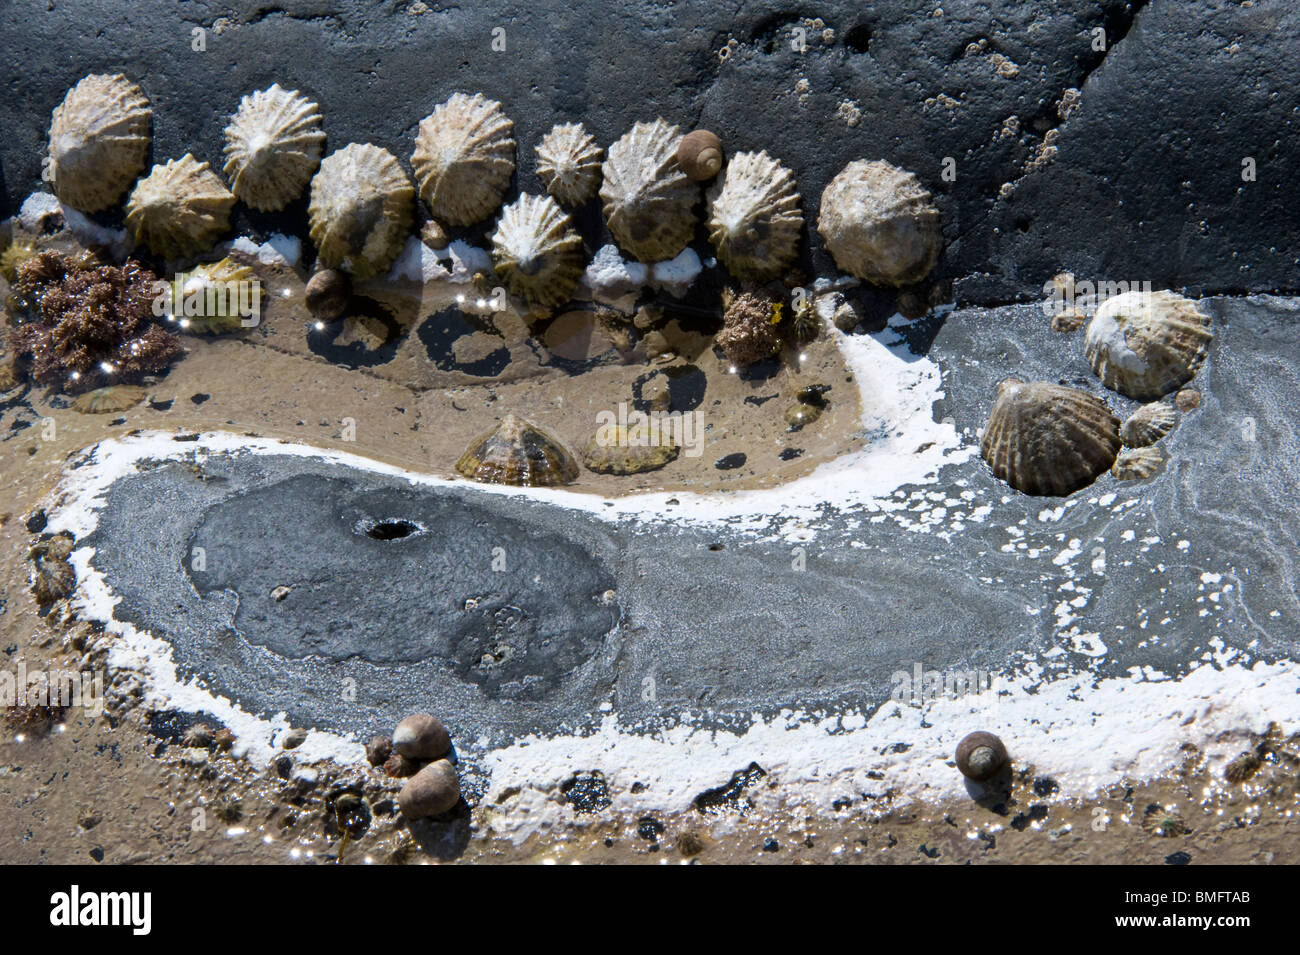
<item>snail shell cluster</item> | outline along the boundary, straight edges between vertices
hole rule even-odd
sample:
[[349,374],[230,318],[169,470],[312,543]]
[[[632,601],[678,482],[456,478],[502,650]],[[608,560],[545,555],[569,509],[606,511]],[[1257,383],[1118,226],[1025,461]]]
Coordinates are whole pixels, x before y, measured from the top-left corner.
[[53,110],[48,155],[48,172],[54,192],[64,204],[86,212],[96,212],[112,206],[145,168],[149,148],[152,113],[148,99],[139,87],[121,75],[96,75],[88,75],[71,88],[60,105]]
[[537,173],[550,195],[565,205],[576,206],[584,204],[594,196],[600,184],[603,152],[581,123],[556,125],[536,147]]
[[541,197],[524,194],[504,209],[492,239],[492,257],[495,270],[510,291],[532,303],[548,306],[558,305],[568,300],[583,272],[582,242],[569,217],[550,196]]
[[1094,370],[1106,387],[1137,400],[1154,400],[1177,389],[1193,378],[1205,360],[1213,337],[1208,316],[1199,310],[1194,302],[1171,291],[1131,291],[1107,299],[1096,311],[1085,333],[1085,352]]
[[137,244],[144,244],[156,255],[169,259],[194,256],[208,249],[216,238],[229,228],[231,208],[237,200],[208,165],[188,153],[178,160],[172,160],[163,165],[155,165],[149,175],[137,183],[127,203],[125,221]]
[[1153,402],[1138,409],[1123,422],[1120,432],[1124,446],[1131,448],[1145,447],[1154,444],[1174,429],[1176,422],[1176,414],[1172,406],[1164,402]]
[[651,123],[640,122],[610,147],[602,168],[603,180],[600,191],[605,217],[611,233],[620,247],[642,262],[657,262],[671,259],[683,250],[693,236],[696,224],[693,209],[698,197],[698,188],[677,165],[676,154],[681,135],[678,128],[660,118]]
[[238,110],[225,130],[225,171],[234,194],[251,208],[262,211],[280,210],[299,197],[319,165],[325,136],[318,106],[295,91],[286,91],[277,84],[243,97]]
[[500,103],[478,94],[455,93],[420,123],[412,160],[420,195],[438,221],[453,226],[471,225],[491,215],[501,204],[515,167],[513,124],[505,115]]
[[1026,494],[1064,496],[1092,483],[1097,477],[1112,467],[1120,447],[1119,421],[1101,400],[1080,390],[1042,382],[1026,383],[1014,379],[1002,382],[981,441],[981,453],[996,477]]
[[370,144],[351,144],[325,157],[312,181],[309,211],[310,235],[317,248],[320,263],[327,268],[343,268],[362,280],[372,278],[386,271],[400,252],[412,225],[414,189],[398,161],[386,150]]
[[482,483],[522,486],[555,486],[570,483],[579,475],[578,464],[560,442],[547,432],[513,414],[508,414],[497,427],[476,438],[457,462],[456,469],[463,476]]
[[930,194],[913,174],[883,161],[851,161],[824,189],[817,227],[838,267],[859,278],[879,285],[900,286],[917,283],[927,276],[936,263],[942,244],[939,215]]
[[759,281],[775,278],[796,258],[803,221],[799,197],[793,173],[763,151],[735,153],[729,161],[722,179],[708,191],[708,232],[719,258],[736,278]]

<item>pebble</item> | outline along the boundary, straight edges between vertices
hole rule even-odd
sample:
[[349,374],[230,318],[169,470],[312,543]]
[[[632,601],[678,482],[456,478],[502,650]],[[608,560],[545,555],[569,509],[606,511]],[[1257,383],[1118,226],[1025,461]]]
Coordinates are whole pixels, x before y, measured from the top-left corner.
[[453,808],[460,801],[460,789],[459,780],[455,767],[447,760],[439,759],[426,766],[404,784],[398,796],[398,807],[404,817],[411,820],[443,814]]
[[394,752],[383,764],[383,770],[389,777],[398,778],[405,778],[414,775],[419,767],[416,761],[400,754]]
[[345,311],[349,295],[349,282],[344,274],[334,270],[323,270],[312,276],[305,287],[305,300],[308,308],[316,318],[327,321],[341,317]]
[[428,713],[418,713],[407,717],[398,724],[392,735],[392,748],[397,753],[413,759],[436,759],[446,754],[450,747],[449,734],[440,720]]
[[383,765],[392,755],[392,739],[385,736],[376,736],[367,743],[365,748],[367,760],[371,766]]
[[292,749],[300,747],[307,737],[307,731],[300,728],[293,728],[284,734],[281,740],[281,746],[285,749]]

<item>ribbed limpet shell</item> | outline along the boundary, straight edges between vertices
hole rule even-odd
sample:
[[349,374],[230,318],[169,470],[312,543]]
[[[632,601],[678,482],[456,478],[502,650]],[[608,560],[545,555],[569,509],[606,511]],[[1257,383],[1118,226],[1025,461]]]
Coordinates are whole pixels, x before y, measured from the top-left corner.
[[1165,402],[1153,402],[1138,409],[1123,422],[1120,430],[1121,438],[1125,446],[1132,448],[1145,447],[1154,444],[1175,428],[1177,417],[1173,407]]
[[594,196],[601,180],[601,166],[603,151],[581,123],[556,125],[536,147],[537,163],[537,174],[551,195],[564,205],[577,206],[584,204]]
[[351,144],[325,157],[312,181],[309,211],[310,235],[317,248],[319,263],[327,268],[341,268],[361,279],[369,279],[386,272],[402,249],[410,231],[413,219],[414,188],[396,158],[386,150],[370,144]]
[[920,282],[932,271],[941,249],[940,217],[930,194],[913,174],[883,161],[857,160],[849,163],[826,187],[821,198],[818,229],[838,267],[857,277],[878,285],[899,286]]
[[137,405],[146,398],[147,391],[142,387],[130,385],[114,385],[96,389],[77,396],[71,404],[72,409],[84,414],[102,414],[121,412]]
[[1026,494],[1064,496],[1090,484],[1113,465],[1120,446],[1119,421],[1101,400],[1080,390],[1043,382],[1025,383],[1014,379],[1002,382],[981,441],[981,453],[996,477]]
[[693,236],[696,224],[693,208],[699,197],[699,188],[677,165],[676,154],[681,135],[679,128],[658,117],[653,123],[639,122],[609,148],[602,170],[603,180],[600,190],[604,214],[611,234],[622,249],[642,262],[657,262],[671,259],[681,252]]
[[476,438],[457,462],[456,469],[463,476],[482,483],[522,486],[555,486],[570,483],[579,475],[578,464],[560,442],[547,432],[513,414],[508,414],[498,426]]
[[1106,387],[1137,400],[1153,400],[1175,390],[1193,378],[1204,362],[1212,339],[1209,316],[1199,310],[1195,302],[1171,291],[1164,290],[1155,292],[1131,291],[1109,298],[1098,307],[1085,333],[1085,352],[1095,371]]
[[176,275],[172,281],[172,316],[180,329],[194,333],[219,334],[237,331],[245,327],[244,322],[260,315],[261,289],[256,273],[249,267],[227,257],[215,263],[203,264]]
[[1118,455],[1113,468],[1113,472],[1117,480],[1139,480],[1154,476],[1162,470],[1166,459],[1165,453],[1157,446],[1124,449]]
[[550,306],[561,304],[569,299],[583,271],[582,242],[569,217],[550,196],[533,196],[524,194],[504,209],[492,239],[492,257],[495,270],[509,291],[533,303]]
[[236,200],[207,162],[201,162],[188,153],[179,159],[154,166],[149,175],[137,183],[128,201],[125,221],[137,244],[145,244],[154,254],[170,259],[194,256],[209,249],[217,238],[229,228],[230,211]]
[[319,165],[325,134],[322,129],[319,106],[296,91],[287,91],[275,84],[269,88],[246,95],[225,131],[225,171],[234,194],[254,210],[271,211],[282,209],[301,195]]
[[467,226],[486,218],[499,208],[515,167],[513,124],[504,114],[500,103],[478,94],[455,93],[420,123],[412,161],[420,196],[438,221],[452,226]]
[[583,464],[592,472],[627,475],[645,472],[660,468],[677,458],[681,449],[662,433],[651,432],[648,423],[643,426],[624,427],[611,425],[597,430],[590,439],[583,453]]
[[86,76],[69,90],[61,104],[53,110],[48,155],[48,173],[53,190],[62,203],[82,211],[95,212],[113,206],[145,167],[151,136],[152,112],[147,98],[139,87],[122,75],[96,75]]
[[722,177],[708,192],[708,232],[719,258],[736,278],[761,281],[776,277],[796,259],[803,222],[799,196],[793,173],[763,151],[735,153],[729,160]]

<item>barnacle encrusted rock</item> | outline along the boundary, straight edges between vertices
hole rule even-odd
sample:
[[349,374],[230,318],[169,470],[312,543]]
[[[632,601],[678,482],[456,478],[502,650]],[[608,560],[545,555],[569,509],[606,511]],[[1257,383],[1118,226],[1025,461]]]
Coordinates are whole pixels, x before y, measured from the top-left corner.
[[1120,446],[1119,421],[1101,400],[1080,390],[1043,382],[1026,383],[1013,379],[1002,382],[981,441],[981,453],[996,477],[1026,494],[1064,496],[1088,485],[1113,465]]
[[1213,337],[1209,316],[1199,310],[1195,302],[1171,291],[1130,291],[1109,298],[1098,307],[1085,333],[1085,352],[1095,371],[1106,387],[1137,400],[1153,400],[1177,389],[1193,378],[1204,362]]
[[913,174],[883,161],[857,160],[849,163],[826,187],[821,198],[818,229],[838,267],[855,276],[878,285],[901,286],[922,281],[935,266],[942,244],[939,215],[930,194]]
[[230,227],[229,215],[236,198],[207,164],[188,153],[179,159],[154,166],[149,175],[137,183],[127,204],[126,225],[137,244],[144,244],[156,255],[170,259],[190,257],[208,250],[219,236]]
[[387,271],[401,250],[410,231],[413,219],[414,188],[398,161],[386,150],[370,144],[352,144],[325,157],[312,181],[309,211],[310,235],[317,248],[319,263],[328,268],[341,268],[362,279],[372,278]]
[[479,93],[471,95],[456,92],[420,123],[412,161],[420,196],[438,221],[452,226],[467,226],[486,218],[499,208],[515,167],[513,124],[505,115],[499,102],[488,99]]
[[735,153],[728,162],[722,179],[708,191],[708,232],[719,258],[734,276],[741,279],[760,281],[776,277],[796,259],[803,222],[800,200],[793,174],[764,151]]
[[570,123],[555,126],[536,147],[537,173],[550,195],[565,205],[578,206],[585,203],[595,195],[601,180],[601,166],[603,151],[581,123]]
[[262,211],[280,210],[300,196],[319,165],[325,138],[318,106],[296,91],[287,91],[276,84],[243,97],[238,110],[225,130],[225,171],[234,194],[252,208]]
[[578,477],[578,464],[558,440],[547,432],[513,414],[508,414],[498,426],[476,438],[456,464],[456,470],[465,477],[483,483],[523,486],[554,486],[570,483]]
[[95,212],[113,206],[145,167],[150,142],[152,112],[147,98],[139,87],[124,76],[94,74],[84,78],[72,88],[52,114],[47,170],[53,190],[63,204],[88,212]]
[[619,247],[642,262],[658,262],[671,259],[684,249],[694,233],[696,222],[693,209],[699,197],[699,188],[679,167],[675,156],[681,136],[678,128],[660,118],[651,123],[640,122],[610,147],[602,168],[603,180],[600,191],[606,222]]
[[734,296],[724,310],[724,326],[715,337],[715,341],[730,361],[738,367],[745,367],[772,356],[781,347],[781,339],[778,331],[779,315],[774,297],[759,291],[746,291]]
[[583,271],[581,238],[573,228],[570,218],[550,196],[539,197],[524,194],[505,208],[492,239],[492,257],[495,270],[510,291],[532,303],[548,306],[560,305],[569,299]]

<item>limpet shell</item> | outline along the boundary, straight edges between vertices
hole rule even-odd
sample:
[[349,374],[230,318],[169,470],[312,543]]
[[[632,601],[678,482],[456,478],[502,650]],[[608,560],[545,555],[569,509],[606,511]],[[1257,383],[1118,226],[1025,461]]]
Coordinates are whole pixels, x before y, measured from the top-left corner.
[[609,148],[602,170],[604,180],[600,189],[604,214],[611,234],[622,249],[642,262],[657,262],[671,259],[681,252],[693,236],[696,225],[693,208],[699,196],[699,188],[677,165],[676,154],[681,135],[678,128],[659,118],[651,123],[639,122]]
[[776,277],[796,258],[803,220],[794,174],[763,151],[737,153],[731,157],[721,180],[708,191],[708,232],[719,258],[736,278],[761,281]]
[[85,77],[69,90],[61,104],[53,110],[48,153],[48,173],[53,190],[62,203],[85,212],[97,212],[112,206],[145,168],[150,141],[152,113],[148,99],[140,88],[121,74],[105,75],[94,74]]
[[319,106],[296,91],[287,91],[275,84],[268,88],[246,95],[225,130],[224,171],[231,183],[231,191],[250,207],[262,211],[275,211],[283,208],[300,196],[320,163],[325,134],[322,129]]
[[536,147],[537,163],[537,174],[551,195],[564,205],[577,206],[584,204],[594,196],[600,184],[603,151],[581,123],[556,125]]
[[219,334],[236,331],[245,327],[244,320],[260,317],[261,289],[256,273],[249,267],[227,257],[215,263],[203,264],[174,276],[172,283],[172,316],[180,329],[194,333]]
[[1124,449],[1120,452],[1113,467],[1113,472],[1117,480],[1138,480],[1154,476],[1162,470],[1167,456],[1158,446],[1141,447]]
[[116,385],[99,388],[79,395],[72,403],[72,409],[82,414],[99,414],[114,413],[130,409],[143,401],[147,393],[144,388],[130,385]]
[[1120,446],[1119,421],[1101,400],[1080,390],[1042,382],[1026,383],[1012,379],[1002,383],[981,440],[981,453],[996,477],[1026,494],[1064,496],[1088,485],[1113,465]]
[[1172,406],[1164,402],[1153,402],[1138,409],[1123,422],[1120,433],[1124,445],[1131,448],[1145,447],[1156,443],[1175,427],[1177,417]]
[[456,469],[463,476],[482,483],[522,486],[555,486],[570,483],[579,475],[578,464],[560,442],[547,432],[513,414],[508,414],[498,426],[476,438],[457,462]]
[[1153,400],[1175,390],[1193,378],[1205,360],[1212,337],[1209,316],[1199,310],[1195,302],[1171,291],[1131,291],[1109,298],[1098,307],[1085,333],[1085,353],[1094,370],[1106,387],[1137,400]]
[[509,291],[535,304],[554,306],[569,300],[583,271],[582,242],[569,217],[550,196],[533,196],[524,194],[504,209],[492,239],[492,257],[495,270]]
[[583,453],[583,463],[590,471],[620,475],[636,474],[661,468],[677,458],[680,448],[665,435],[662,426],[656,434],[648,422],[632,426],[612,425],[601,427],[593,434]]
[[818,229],[838,267],[857,277],[878,285],[901,286],[919,282],[929,274],[937,261],[942,243],[939,214],[930,195],[914,174],[882,161],[857,160],[849,163],[826,187],[821,198]]
[[447,225],[467,226],[486,218],[499,208],[515,167],[513,124],[505,115],[499,102],[488,99],[479,93],[471,95],[456,92],[420,123],[412,160],[420,196],[437,220]]
[[154,166],[149,175],[137,183],[128,200],[125,223],[137,244],[145,244],[156,255],[170,259],[194,256],[209,249],[217,237],[228,229],[230,211],[236,200],[208,164],[188,153],[179,159]]
[[351,144],[325,157],[312,181],[309,211],[310,235],[317,248],[319,264],[327,268],[342,268],[357,278],[368,279],[386,272],[401,251],[412,225],[414,189],[408,177],[394,156],[386,150],[370,144]]

